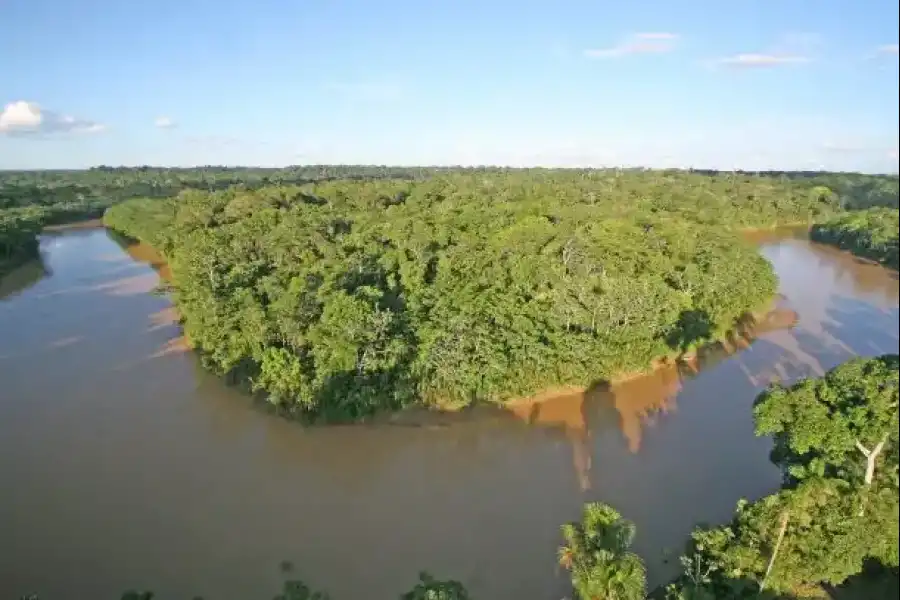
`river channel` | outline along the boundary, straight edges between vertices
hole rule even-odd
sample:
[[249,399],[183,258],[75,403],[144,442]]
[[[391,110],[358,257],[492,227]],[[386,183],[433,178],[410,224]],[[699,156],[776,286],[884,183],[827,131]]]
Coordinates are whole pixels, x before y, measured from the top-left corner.
[[755,499],[778,488],[779,474],[768,460],[770,441],[754,437],[751,407],[756,394],[774,379],[786,381],[820,373],[852,356],[898,352],[898,275],[795,234],[769,235],[756,240],[781,279],[779,307],[753,333],[701,354],[696,361],[612,385],[501,410],[477,410],[447,418],[306,429],[262,412],[240,393],[204,371],[182,344],[167,297],[153,291],[159,279],[147,248],[124,247],[102,228],[50,232],[41,237],[42,260],[26,264],[0,284],[0,599],[38,592],[42,600],[114,600],[127,588],[152,588],[160,599],[261,600],[273,597],[283,577],[279,565],[288,560],[293,574],[338,600],[392,599],[413,586],[419,569],[463,581],[476,599],[559,600],[567,591],[565,575],[555,566],[560,524],[578,518],[583,502],[599,499],[614,505],[638,526],[636,550],[646,558],[652,583],[661,583],[677,569],[677,556],[695,523],[727,521],[740,497]]

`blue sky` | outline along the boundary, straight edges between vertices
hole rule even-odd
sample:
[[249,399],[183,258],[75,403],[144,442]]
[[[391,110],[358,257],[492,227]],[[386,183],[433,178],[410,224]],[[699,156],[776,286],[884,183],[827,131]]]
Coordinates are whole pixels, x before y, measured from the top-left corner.
[[356,163],[379,164],[486,164],[576,166],[636,165],[666,167],[829,169],[896,172],[898,139],[898,5],[896,0],[540,0],[178,0],[0,0],[0,139],[0,168],[84,167],[98,164],[139,165]]

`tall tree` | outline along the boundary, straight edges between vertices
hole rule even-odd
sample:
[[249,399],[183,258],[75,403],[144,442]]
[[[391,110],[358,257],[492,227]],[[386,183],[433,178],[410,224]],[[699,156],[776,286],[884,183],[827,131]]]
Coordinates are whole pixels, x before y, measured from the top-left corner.
[[757,399],[754,409],[758,435],[773,435],[776,443],[771,457],[783,470],[788,481],[798,481],[811,476],[834,476],[871,485],[876,475],[877,466],[887,447],[898,442],[898,355],[885,355],[875,358],[851,360],[829,371],[824,378],[803,380],[790,387],[775,385]]
[[428,573],[423,571],[419,575],[419,581],[413,589],[400,596],[400,600],[471,600],[468,592],[460,582],[453,580],[440,580],[436,579]]
[[559,563],[570,572],[574,590],[582,600],[644,600],[646,590],[646,572],[641,557],[629,551],[635,532],[635,525],[623,518],[613,507],[600,503],[588,503],[584,508],[581,522],[574,522],[563,525],[562,531],[566,544],[559,549]]

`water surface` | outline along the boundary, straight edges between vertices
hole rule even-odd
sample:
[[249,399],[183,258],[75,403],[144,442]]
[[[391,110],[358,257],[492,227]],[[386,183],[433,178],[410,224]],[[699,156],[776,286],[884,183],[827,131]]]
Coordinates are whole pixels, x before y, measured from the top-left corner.
[[613,504],[638,525],[637,549],[646,559],[654,583],[670,576],[679,550],[695,523],[727,521],[739,497],[757,498],[778,488],[779,472],[768,462],[769,441],[753,436],[752,400],[768,382],[819,374],[852,356],[898,352],[898,282],[896,274],[832,249],[789,236],[764,239],[761,251],[776,265],[782,297],[777,310],[750,335],[740,336],[684,366],[662,369],[649,376],[501,410],[480,410],[415,426],[408,423],[305,429],[253,409],[245,397],[200,370],[194,357],[185,351],[167,298],[152,292],[158,279],[145,248],[124,250],[103,229],[55,232],[42,238],[43,258],[0,282],[0,528],[0,599],[37,591],[48,600],[111,598],[130,586],[152,588],[162,600],[204,595],[209,600],[270,598],[280,582],[279,563],[292,561],[295,575],[341,599],[391,599],[412,586],[420,568],[462,580],[479,599],[557,600],[567,592],[565,577],[554,567],[561,523],[578,517],[583,502],[597,499]]

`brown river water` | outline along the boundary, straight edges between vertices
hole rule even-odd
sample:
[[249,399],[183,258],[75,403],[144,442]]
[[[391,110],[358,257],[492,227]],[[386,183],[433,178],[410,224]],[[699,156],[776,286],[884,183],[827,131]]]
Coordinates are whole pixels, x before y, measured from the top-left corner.
[[727,521],[740,497],[755,499],[778,488],[779,473],[768,461],[770,441],[754,437],[751,409],[754,397],[768,382],[819,374],[851,356],[898,352],[898,279],[895,273],[794,235],[766,235],[756,241],[781,278],[779,307],[752,333],[704,353],[694,362],[612,385],[503,409],[481,410],[423,421],[307,429],[261,412],[239,393],[201,370],[194,356],[184,351],[167,297],[152,293],[157,281],[152,254],[142,247],[124,249],[103,228],[49,232],[42,237],[43,260],[27,264],[0,284],[0,600],[38,592],[42,600],[115,600],[125,588],[152,588],[160,599],[255,600],[273,597],[282,579],[279,564],[290,561],[295,576],[341,600],[392,599],[413,586],[419,569],[463,581],[479,600],[557,600],[568,593],[565,575],[555,566],[560,524],[577,518],[584,501],[610,502],[638,526],[636,548],[647,560],[651,583],[661,583],[677,570],[677,556],[695,523]]

